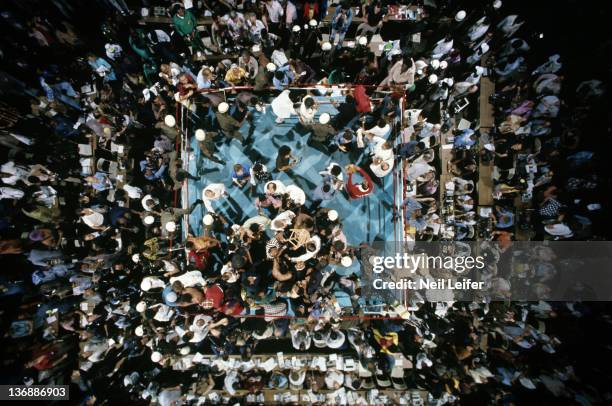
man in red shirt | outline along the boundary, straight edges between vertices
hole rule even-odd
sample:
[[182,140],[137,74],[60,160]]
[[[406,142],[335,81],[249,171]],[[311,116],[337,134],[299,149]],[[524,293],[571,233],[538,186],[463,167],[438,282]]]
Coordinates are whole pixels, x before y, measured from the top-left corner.
[[361,85],[356,86],[354,95],[356,107],[356,111],[359,113],[367,113],[371,112],[371,104],[370,97],[367,95],[365,87]]
[[[369,195],[373,190],[374,186],[373,182],[371,178],[364,170],[357,166],[350,163],[346,168],[348,175],[348,180],[346,184],[346,190],[350,198],[357,199]],[[363,177],[363,181],[360,183],[353,183],[353,175],[357,172]]]
[[204,309],[210,309],[221,310],[223,306],[224,302],[224,293],[222,288],[217,284],[212,285],[204,288],[204,296],[205,298],[201,305]]
[[211,255],[208,249],[196,249],[195,244],[191,241],[186,242],[186,248],[189,250],[187,255],[189,263],[193,266],[198,270],[202,271],[206,270],[209,260]]

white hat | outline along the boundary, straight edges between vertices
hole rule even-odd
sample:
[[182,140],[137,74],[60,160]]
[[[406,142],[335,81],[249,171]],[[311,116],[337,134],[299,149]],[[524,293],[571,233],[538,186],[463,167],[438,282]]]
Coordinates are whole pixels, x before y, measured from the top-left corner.
[[331,117],[329,113],[322,113],[319,118],[319,123],[322,124],[326,124],[330,122]]
[[345,256],[341,258],[341,265],[345,267],[349,267],[352,265],[353,261],[349,256]]
[[294,25],[292,28],[292,31],[295,32],[299,32],[301,29],[302,28],[298,25]]
[[166,295],[166,300],[171,303],[175,303],[178,299],[178,296],[176,292],[172,291]]
[[153,286],[153,285],[152,281],[148,278],[144,278],[141,283],[140,286],[141,290],[145,291],[145,292],[150,290]]
[[139,301],[136,306],[136,310],[139,312],[144,312],[147,308],[147,306],[145,302],[143,301]]
[[321,47],[323,51],[328,51],[332,49],[332,44],[329,42],[327,41],[322,43]]
[[146,225],[150,225],[154,223],[155,219],[153,216],[149,215],[148,215],[144,217],[143,222]]
[[136,254],[133,254],[131,258],[134,263],[138,263],[140,260],[140,256],[137,252]]
[[190,350],[189,346],[185,346],[180,349],[180,354],[183,355],[188,355],[190,352]]
[[329,332],[326,332],[318,331],[313,334],[312,338],[314,345],[318,348],[322,348],[326,347],[328,338],[329,338]]
[[329,348],[336,349],[340,348],[344,343],[346,338],[344,333],[342,331],[338,330],[334,330],[329,335],[326,343]]
[[428,79],[429,83],[431,84],[435,84],[438,80],[438,79],[437,75],[433,74],[431,74]]
[[459,22],[464,20],[466,16],[466,12],[464,10],[460,10],[460,11],[456,13],[455,18],[456,21]]
[[486,143],[488,144],[484,144],[484,148],[489,151],[493,152],[495,151],[495,147],[494,144],[490,143]]
[[202,129],[197,129],[195,132],[195,137],[197,141],[204,141],[206,136],[206,134],[204,130]]
[[392,56],[400,55],[401,53],[402,52],[398,49],[394,49],[390,51],[389,55]]
[[203,224],[207,226],[209,226],[213,224],[214,220],[213,216],[209,214],[206,214],[203,218]]
[[500,0],[495,0],[493,3],[493,8],[497,9],[501,8],[502,5],[502,1]]
[[447,68],[448,66],[448,62],[446,61],[441,61],[439,66],[442,70]]
[[268,72],[272,72],[276,71],[277,68],[275,64],[271,62],[266,65],[266,68]]
[[360,36],[358,39],[358,43],[363,46],[367,45],[368,41],[366,36]]
[[165,230],[171,233],[175,231],[176,231],[176,223],[171,221],[165,224]]
[[257,53],[261,51],[261,49],[260,45],[256,44],[252,46],[251,51],[253,53]]
[[136,327],[135,331],[135,335],[139,337],[142,337],[144,334],[144,330],[142,325],[140,325]]
[[304,204],[306,200],[306,196],[303,190],[297,186],[295,185],[289,185],[285,188],[285,192],[288,194],[289,199],[293,201],[294,203],[298,205],[302,205]]
[[306,370],[304,369],[300,369],[302,370],[295,370],[290,372],[289,377],[289,382],[292,390],[298,390],[302,389],[302,386],[305,380],[306,374]]
[[355,41],[348,41],[347,43],[347,47],[350,48],[355,48],[355,45],[356,47]]
[[150,195],[149,193],[148,195],[144,196],[141,201],[143,209],[147,210],[148,211],[150,210],[149,206],[156,206],[154,205],[158,204],[158,200]]
[[164,119],[164,123],[169,127],[174,127],[176,124],[176,120],[174,116],[170,115],[166,115]]
[[318,26],[318,22],[314,19],[312,19],[309,21],[309,25],[312,27],[316,27]]
[[438,69],[440,66],[440,61],[438,59],[435,59],[431,60],[430,64],[433,69]]
[[161,361],[162,357],[163,357],[161,353],[156,351],[154,351],[151,355],[151,359],[153,362],[157,362]]
[[229,104],[225,102],[221,102],[218,106],[218,112],[224,114],[222,113],[226,113],[229,109]]
[[329,210],[327,214],[328,218],[330,221],[334,221],[338,219],[338,213],[337,211],[332,209],[333,210]]
[[145,7],[141,8],[141,16],[143,17],[147,17],[149,14],[149,9]]

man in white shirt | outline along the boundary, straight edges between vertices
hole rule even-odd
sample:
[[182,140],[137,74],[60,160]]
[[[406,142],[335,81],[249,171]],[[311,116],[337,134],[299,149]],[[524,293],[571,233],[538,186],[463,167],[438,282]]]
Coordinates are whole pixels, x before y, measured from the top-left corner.
[[393,167],[393,159],[389,162],[385,161],[375,158],[369,167],[372,173],[378,178],[382,178],[388,175],[392,171]]
[[318,106],[313,97],[309,96],[305,96],[303,99],[298,112],[300,120],[302,124],[306,125],[314,123],[314,118],[316,114]]
[[174,315],[174,310],[173,310],[168,306],[164,304],[160,304],[156,313],[153,318],[157,321],[162,322],[167,322],[171,320],[173,315]]
[[241,55],[238,61],[238,65],[245,70],[250,78],[253,78],[258,74],[259,66],[257,61],[251,54],[248,50],[244,50]]
[[261,31],[266,28],[262,21],[258,19],[255,13],[247,13],[246,25],[249,32],[251,41],[257,44],[261,43]]
[[159,289],[163,288],[167,285],[164,281],[157,277],[151,276],[145,276],[141,282],[140,287],[144,292],[148,292],[152,289]]
[[193,287],[197,285],[205,285],[206,283],[200,271],[188,271],[183,274],[176,277],[170,278],[170,285],[177,281],[181,282],[182,285],[186,288]]
[[202,193],[202,199],[205,206],[208,212],[215,212],[212,206],[211,202],[221,199],[221,197],[226,196],[225,188],[224,184],[220,183],[214,183],[209,185],[205,188]]
[[483,17],[477,21],[469,30],[467,35],[471,43],[477,40],[487,33],[489,26],[488,22],[486,21],[486,17]]
[[293,114],[295,114],[295,111],[293,107],[293,101],[289,98],[290,90],[283,90],[280,95],[273,99],[271,103],[271,107],[273,112],[276,117],[276,123],[278,124],[282,123],[285,119],[290,117]]
[[190,342],[196,343],[200,342],[205,339],[208,334],[209,330],[209,322],[213,319],[209,316],[199,314],[194,317],[193,322],[189,328],[189,330],[193,333],[193,337],[190,340]]
[[142,191],[139,187],[128,185],[130,184],[124,184],[122,188],[127,193],[129,198],[132,199],[141,199],[142,195]]
[[4,184],[14,185],[20,180],[27,184],[27,178],[30,174],[30,171],[25,167],[19,165],[15,165],[14,161],[9,161],[4,164],[0,167],[0,171],[2,174],[1,179]]
[[374,139],[371,137],[385,138],[390,130],[390,126],[383,117],[378,121],[377,125],[367,130],[363,128],[359,128],[357,131],[358,145],[363,143],[363,137],[369,137],[370,139]]
[[372,154],[373,163],[369,166],[375,176],[380,178],[385,176],[390,173],[394,165],[394,155],[392,143],[388,142],[383,138],[377,136],[373,136],[370,141],[373,143]]
[[392,143],[387,141],[381,137],[375,136],[370,139],[373,144],[372,150],[374,158],[379,158],[386,161],[392,160],[394,156]]
[[84,223],[91,228],[95,229],[99,229],[103,227],[104,221],[104,217],[102,214],[95,211],[89,208],[86,208],[81,211],[81,218]]
[[517,23],[518,15],[509,15],[502,20],[496,27],[507,37],[511,36],[524,24],[522,22]]
[[15,200],[19,200],[24,197],[25,193],[22,190],[10,187],[0,187],[0,200],[7,199]]
[[437,59],[441,58],[451,51],[453,47],[454,42],[452,37],[449,35],[442,39],[437,42],[434,49],[432,53],[432,58]]
[[288,63],[288,59],[286,55],[283,50],[275,49],[272,54],[271,57],[272,62],[279,68],[282,67]]
[[416,179],[428,173],[435,173],[435,168],[430,165],[426,163],[413,163],[409,165],[408,172],[408,180],[412,182],[418,180]]
[[270,229],[274,231],[279,231],[283,230],[291,224],[296,215],[293,211],[288,210],[281,213],[274,218],[271,223]]
[[283,0],[282,5],[284,9],[285,19],[285,26],[288,27],[292,27],[297,20],[297,11],[296,7],[291,0]]
[[281,24],[281,18],[284,14],[283,8],[277,0],[266,0],[265,5],[268,12],[269,22],[269,27],[270,31],[274,33],[278,33],[280,22]]

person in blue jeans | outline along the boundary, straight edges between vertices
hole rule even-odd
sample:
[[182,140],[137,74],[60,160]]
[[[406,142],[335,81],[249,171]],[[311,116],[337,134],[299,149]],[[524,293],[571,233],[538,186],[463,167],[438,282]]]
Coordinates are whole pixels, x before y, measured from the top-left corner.
[[347,32],[351,25],[353,17],[353,11],[348,2],[344,1],[339,7],[337,7],[332,18],[331,32],[329,42],[333,44],[337,33],[339,35],[338,48],[342,47],[343,40]]
[[83,111],[77,100],[78,95],[68,81],[54,81],[43,73],[43,75],[39,76],[39,82],[46,95],[48,101],[51,102],[55,101],[56,99],[65,104],[79,111]]

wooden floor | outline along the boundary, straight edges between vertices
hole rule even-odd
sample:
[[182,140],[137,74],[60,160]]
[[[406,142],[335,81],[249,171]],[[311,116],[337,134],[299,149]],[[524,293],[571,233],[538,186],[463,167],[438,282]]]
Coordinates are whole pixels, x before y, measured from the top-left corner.
[[494,119],[494,115],[493,106],[489,103],[489,99],[491,95],[495,92],[495,86],[493,82],[490,78],[486,77],[482,77],[480,84],[480,128],[488,129],[495,126]]
[[[448,163],[453,159],[452,148],[445,147],[445,144],[442,143],[439,150],[440,158],[440,184],[439,189],[441,192],[440,194],[441,204],[444,200],[444,193],[443,193],[445,189],[444,185],[448,182],[452,181],[454,175],[449,172],[449,168]],[[442,138],[444,141],[445,137],[443,134]],[[446,144],[451,146],[453,144]]]
[[[487,77],[482,77],[480,85],[480,133],[488,133],[495,124],[494,122],[493,107],[489,102],[490,97],[495,91],[494,83]],[[493,162],[485,164],[481,162],[479,168],[479,177],[477,189],[478,191],[478,205],[483,206],[489,206],[494,204],[493,197],[493,181],[492,177],[493,169]],[[484,148],[481,144],[480,148]]]
[[478,192],[478,205],[483,206],[489,206],[494,204],[493,195],[493,181],[492,177],[493,169],[493,163],[491,162],[485,164],[481,162],[479,166],[479,176],[477,188]]

